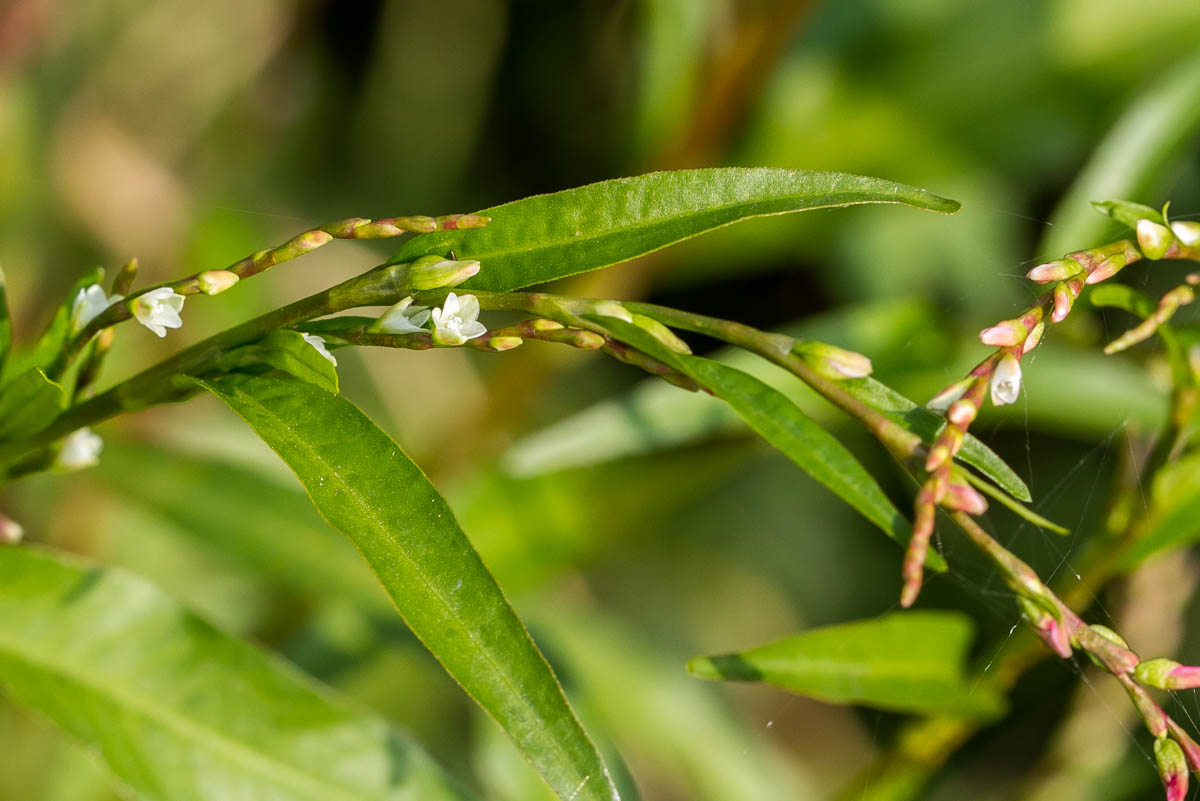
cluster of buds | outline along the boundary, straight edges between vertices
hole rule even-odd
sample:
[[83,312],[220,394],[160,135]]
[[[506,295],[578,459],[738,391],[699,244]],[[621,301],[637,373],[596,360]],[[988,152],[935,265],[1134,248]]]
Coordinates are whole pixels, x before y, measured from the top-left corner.
[[[1016,402],[1021,391],[1021,358],[1039,345],[1048,323],[1060,323],[1068,316],[1084,287],[1110,279],[1126,266],[1142,259],[1185,258],[1200,261],[1200,223],[1168,221],[1165,214],[1137,204],[1112,201],[1096,204],[1098,209],[1137,231],[1137,241],[1122,240],[1099,247],[1078,251],[1031,269],[1027,277],[1038,284],[1051,285],[1029,308],[1013,319],[1002,321],[981,331],[980,341],[997,349],[974,368],[968,376],[944,389],[927,404],[929,408],[946,414],[947,424],[930,447],[924,468],[928,476],[915,498],[913,536],[904,559],[901,603],[907,607],[915,601],[922,582],[923,566],[933,529],[936,506],[965,511],[987,508],[982,498],[971,497],[974,491],[953,481],[953,461],[966,438],[968,428],[980,411],[986,394],[997,407]],[[1193,301],[1200,273],[1188,276],[1187,283],[1166,293],[1154,314],[1110,345],[1107,352],[1118,351],[1150,336],[1180,306]]]

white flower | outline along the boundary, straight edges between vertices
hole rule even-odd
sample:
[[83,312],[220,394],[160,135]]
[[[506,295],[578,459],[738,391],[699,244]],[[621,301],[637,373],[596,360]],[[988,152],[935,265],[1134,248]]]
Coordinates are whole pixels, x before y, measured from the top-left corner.
[[71,329],[76,332],[80,331],[114,303],[123,297],[119,295],[107,296],[99,284],[94,284],[79,290],[73,303],[71,313]]
[[446,345],[460,345],[471,339],[478,337],[486,333],[486,327],[477,321],[480,310],[480,306],[476,297],[468,294],[459,298],[452,292],[447,295],[442,309],[432,309],[432,319],[435,326],[434,341]]
[[165,337],[166,328],[179,328],[183,324],[179,313],[183,307],[185,296],[175,293],[170,287],[159,287],[137,297],[132,302],[132,311],[137,320],[160,337]]
[[1021,370],[1019,362],[1012,354],[1008,353],[1004,355],[995,369],[991,381],[991,400],[997,406],[1014,403],[1020,393],[1021,381]]
[[302,333],[302,338],[309,344],[322,356],[335,366],[337,365],[336,358],[330,353],[326,347],[324,338],[313,334]]
[[54,467],[64,470],[76,470],[92,466],[98,463],[100,453],[103,447],[103,441],[88,428],[83,427],[66,436],[55,459]]
[[413,299],[410,295],[394,305],[370,326],[370,330],[379,332],[396,334],[418,332],[424,330],[422,326],[429,320],[431,314],[427,307],[421,306],[411,306]]

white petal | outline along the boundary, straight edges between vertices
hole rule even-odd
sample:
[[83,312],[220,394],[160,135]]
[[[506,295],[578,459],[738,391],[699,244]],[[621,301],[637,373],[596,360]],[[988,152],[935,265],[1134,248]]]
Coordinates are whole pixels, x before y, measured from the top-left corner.
[[480,311],[480,305],[476,296],[468,294],[463,296],[459,300],[459,315],[464,322],[474,321],[478,318]]
[[460,312],[460,307],[459,298],[452,292],[447,295],[442,307],[442,313],[444,317],[458,315]]
[[481,336],[487,332],[486,327],[481,323],[474,320],[465,323],[461,328],[461,335],[466,339],[472,339]]
[[324,338],[316,335],[308,334],[302,334],[302,338],[309,344],[323,357],[336,366],[337,364],[336,358],[330,353],[326,347]]
[[1016,358],[1010,354],[1003,357],[997,366],[991,380],[991,398],[993,403],[998,406],[1014,403],[1019,396],[1021,385],[1021,370],[1020,365]]
[[88,428],[84,427],[76,430],[67,436],[63,441],[59,452],[55,460],[55,467],[66,470],[74,470],[96,465],[104,442]]

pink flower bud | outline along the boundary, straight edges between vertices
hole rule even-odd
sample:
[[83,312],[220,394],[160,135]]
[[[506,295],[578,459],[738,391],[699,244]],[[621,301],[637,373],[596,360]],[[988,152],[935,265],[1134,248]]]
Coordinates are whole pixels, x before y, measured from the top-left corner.
[[952,404],[949,408],[947,416],[951,423],[960,428],[964,429],[973,422],[979,411],[975,403],[967,399],[959,399]]
[[1135,677],[1143,684],[1161,689],[1176,690],[1194,689],[1200,686],[1200,667],[1181,664],[1173,660],[1165,658],[1156,658],[1141,661],[1135,669]]
[[980,334],[980,339],[984,344],[997,347],[1007,347],[1015,345],[1023,341],[1029,333],[1024,324],[1017,320],[1006,320],[983,330]]
[[926,404],[926,407],[935,411],[945,411],[952,404],[960,399],[968,390],[973,382],[973,378],[968,377],[952,384],[943,390]]
[[1023,616],[1038,635],[1055,654],[1065,659],[1072,655],[1072,649],[1069,636],[1065,628],[1049,612],[1036,602],[1024,596],[1018,596],[1017,600]]
[[1060,322],[1067,317],[1081,289],[1081,285],[1077,288],[1078,279],[1065,282],[1060,282],[1054,289],[1054,307],[1051,317],[1051,322]]
[[1189,780],[1187,763],[1182,750],[1178,743],[1168,737],[1159,737],[1155,742],[1154,747],[1156,764],[1164,787],[1167,801],[1182,801],[1186,798]]
[[1091,285],[1099,283],[1112,277],[1126,265],[1127,261],[1124,254],[1116,254],[1106,258],[1095,265],[1094,269],[1089,272],[1085,280],[1086,284]]
[[1036,266],[1027,273],[1028,278],[1038,283],[1048,283],[1054,281],[1063,281],[1083,272],[1082,267],[1074,259],[1064,258]]
[[1034,327],[1026,339],[1022,347],[1022,352],[1027,353],[1038,345],[1043,335],[1046,323],[1039,321]]
[[987,500],[979,493],[969,486],[961,484],[951,484],[948,488],[946,496],[942,504],[950,509],[962,511],[974,516],[982,515],[988,508]]

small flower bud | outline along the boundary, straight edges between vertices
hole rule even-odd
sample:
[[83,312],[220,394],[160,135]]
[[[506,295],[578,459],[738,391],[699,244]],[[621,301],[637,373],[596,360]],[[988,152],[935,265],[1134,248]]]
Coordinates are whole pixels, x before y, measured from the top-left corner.
[[998,347],[1007,347],[1015,345],[1024,341],[1029,333],[1025,325],[1020,320],[1005,320],[982,331],[979,336],[983,344]]
[[1069,281],[1057,284],[1054,290],[1054,308],[1050,318],[1052,322],[1058,323],[1065,319],[1069,314],[1083,284],[1077,278]]
[[1070,658],[1072,651],[1069,636],[1065,629],[1051,613],[1036,602],[1024,596],[1018,595],[1017,600],[1023,616],[1038,635],[1052,651],[1062,658]]
[[936,411],[945,411],[955,402],[962,398],[974,381],[973,377],[968,377],[952,384],[943,390],[926,403],[926,408]]
[[447,215],[436,218],[436,222],[439,229],[444,230],[455,230],[479,228],[484,227],[491,221],[490,217],[477,214],[456,214],[452,215]]
[[1110,256],[1096,263],[1094,267],[1088,274],[1085,280],[1085,284],[1092,285],[1101,282],[1110,278],[1120,271],[1127,263],[1126,255],[1118,253]]
[[1027,353],[1036,347],[1039,343],[1044,333],[1045,327],[1044,321],[1039,321],[1032,329],[1022,345],[1022,353]]
[[434,255],[419,258],[411,264],[408,273],[410,286],[418,291],[457,286],[479,272],[481,265],[479,261],[471,260],[455,261]]
[[1156,260],[1163,258],[1172,243],[1174,237],[1170,228],[1148,219],[1140,219],[1136,225],[1137,238],[1140,249],[1147,259]]
[[212,270],[201,273],[197,278],[198,284],[202,292],[207,295],[216,295],[227,290],[240,281],[238,274],[225,270]]
[[1064,258],[1036,266],[1027,273],[1028,278],[1038,283],[1046,283],[1066,280],[1082,273],[1083,269],[1079,263],[1073,259]]
[[649,317],[639,314],[632,314],[632,323],[650,334],[662,344],[674,352],[687,355],[692,353],[690,347],[669,328],[660,322]]
[[523,338],[515,336],[497,336],[489,339],[486,344],[489,350],[500,352],[513,349],[523,344]]
[[0,514],[0,545],[15,545],[20,543],[24,535],[23,527],[6,516]]
[[839,380],[867,377],[872,371],[872,364],[869,358],[859,353],[824,343],[812,341],[798,341],[793,345],[792,352],[801,358],[811,367],[819,373],[827,377]]
[[1175,221],[1170,224],[1171,231],[1180,241],[1183,244],[1188,247],[1194,247],[1200,244],[1200,222],[1192,221]]
[[1124,649],[1128,649],[1128,643],[1120,635],[1110,628],[1100,624],[1093,624],[1088,627],[1094,632],[1110,642],[1119,646]]
[[633,317],[630,313],[623,305],[616,301],[607,300],[593,302],[591,310],[595,314],[600,316],[616,318],[628,323],[634,323]]
[[556,321],[544,318],[535,318],[530,323],[534,331],[545,331],[560,330],[564,328],[564,325]]
[[999,406],[1014,403],[1018,397],[1020,392],[1022,375],[1019,361],[1010,353],[1006,353],[1000,360],[995,369],[991,380],[991,398],[994,405]]
[[1189,780],[1187,763],[1182,750],[1176,742],[1168,737],[1161,737],[1155,740],[1154,748],[1156,764],[1163,784],[1167,801],[1182,801],[1186,798]]
[[943,505],[949,509],[962,511],[974,516],[981,515],[987,511],[988,503],[984,497],[969,485],[952,483],[948,487],[946,496],[943,501]]
[[1144,684],[1162,689],[1175,690],[1195,689],[1200,686],[1200,667],[1181,664],[1165,657],[1141,661],[1135,670],[1135,675],[1139,682]]
[[968,399],[959,399],[949,406],[947,417],[951,423],[961,429],[966,429],[973,422],[977,415],[979,410],[975,403]]

